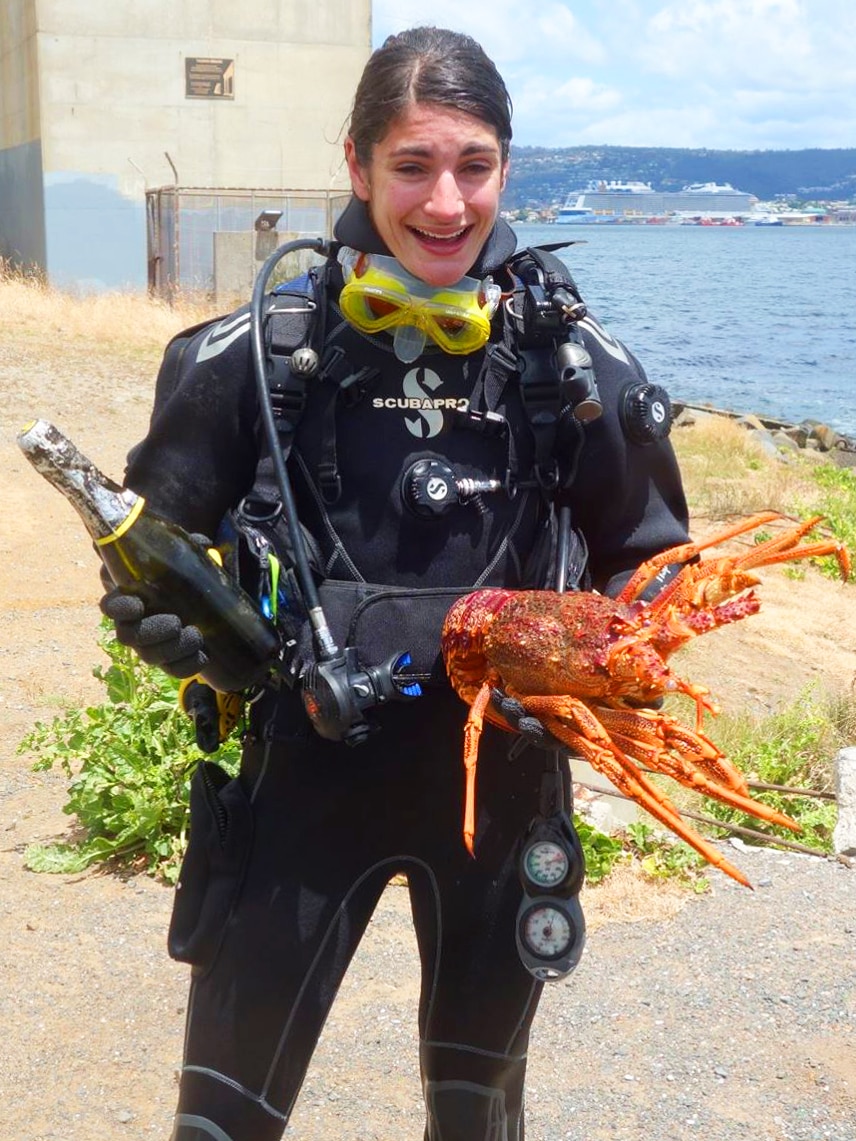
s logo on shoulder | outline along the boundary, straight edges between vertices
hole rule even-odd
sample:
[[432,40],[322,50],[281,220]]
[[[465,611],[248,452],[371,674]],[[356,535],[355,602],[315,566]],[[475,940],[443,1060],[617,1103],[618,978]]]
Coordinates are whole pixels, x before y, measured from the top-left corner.
[[197,364],[212,358],[223,352],[239,337],[250,330],[250,316],[248,312],[233,318],[223,320],[207,332],[198,349],[196,357]]
[[594,336],[604,350],[621,363],[629,364],[630,360],[624,346],[590,315],[588,315],[578,322],[580,326]]

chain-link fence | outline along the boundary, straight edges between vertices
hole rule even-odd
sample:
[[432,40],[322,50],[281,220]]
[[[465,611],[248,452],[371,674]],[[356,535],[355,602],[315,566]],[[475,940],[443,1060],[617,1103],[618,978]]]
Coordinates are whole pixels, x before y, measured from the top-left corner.
[[[148,283],[150,293],[170,301],[178,292],[228,295],[249,293],[262,249],[270,250],[269,242],[261,248],[258,238],[261,231],[270,234],[270,224],[256,225],[263,212],[273,211],[275,231],[282,241],[295,237],[331,237],[334,223],[350,198],[344,191],[208,189],[169,186],[146,191]],[[233,236],[235,241],[224,241],[225,234]]]

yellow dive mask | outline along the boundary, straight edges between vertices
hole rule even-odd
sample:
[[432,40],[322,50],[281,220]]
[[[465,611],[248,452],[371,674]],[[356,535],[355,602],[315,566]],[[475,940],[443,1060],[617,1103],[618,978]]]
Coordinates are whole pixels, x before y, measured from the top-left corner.
[[489,278],[481,282],[465,276],[452,286],[438,288],[428,285],[409,273],[393,257],[362,253],[344,246],[337,255],[343,269],[345,283],[339,298],[339,305],[345,318],[358,330],[370,334],[393,329],[393,345],[396,356],[406,364],[416,360],[429,339],[449,354],[469,354],[482,347],[490,336],[490,319],[497,309],[501,296],[501,288]]

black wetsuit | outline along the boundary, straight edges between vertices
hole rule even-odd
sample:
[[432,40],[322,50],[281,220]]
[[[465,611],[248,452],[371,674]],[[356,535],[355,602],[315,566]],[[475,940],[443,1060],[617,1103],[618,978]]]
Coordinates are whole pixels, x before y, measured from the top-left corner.
[[[464,705],[444,683],[409,704],[391,703],[371,714],[378,731],[356,748],[322,739],[308,723],[297,688],[271,691],[254,705],[239,778],[219,789],[209,766],[194,784],[190,849],[176,900],[170,950],[194,964],[175,1141],[276,1141],[286,1125],[330,1005],[381,893],[394,873],[406,873],[422,967],[419,1030],[428,1141],[522,1141],[526,1044],[541,988],[517,957],[514,929],[521,891],[516,864],[520,840],[537,809],[544,754],[532,749],[509,761],[509,735],[487,726],[480,748],[475,860],[462,841]],[[290,462],[300,517],[314,537],[323,574],[332,579],[429,590],[433,587],[538,586],[544,570],[530,558],[545,530],[546,500],[540,489],[491,492],[438,518],[419,518],[404,501],[402,476],[420,458],[442,458],[459,477],[504,478],[510,462],[524,476],[533,466],[533,436],[515,381],[487,394],[478,386],[483,352],[457,358],[431,350],[411,365],[395,359],[388,336],[364,337],[343,322],[336,306],[334,274],[327,318],[327,344],[338,344],[355,372],[367,366],[359,398],[344,400],[322,382],[310,388]],[[245,311],[170,345],[161,372],[150,432],[130,457],[126,484],[145,495],[151,508],[209,536],[252,485],[258,459],[257,408]],[[616,410],[622,386],[645,377],[634,358],[589,320],[582,326],[594,363],[605,414],[584,430],[574,483],[563,495],[588,545],[593,585],[607,590],[649,555],[687,539],[686,507],[672,450],[665,440],[644,446],[626,438]],[[511,230],[500,223],[474,272],[498,271],[515,248]],[[378,248],[356,206],[345,215],[336,236],[357,248]],[[479,432],[457,413],[476,402],[505,418],[508,432]],[[381,610],[376,622],[394,647],[404,650],[407,624]],[[417,594],[408,621],[428,623],[436,636],[439,610]],[[559,446],[578,447],[576,428]]]

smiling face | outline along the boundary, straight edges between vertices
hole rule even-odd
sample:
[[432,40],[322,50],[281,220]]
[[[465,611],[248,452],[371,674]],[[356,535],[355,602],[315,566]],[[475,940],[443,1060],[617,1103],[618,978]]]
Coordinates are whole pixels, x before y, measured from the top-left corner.
[[467,274],[494,226],[509,165],[503,161],[498,137],[492,126],[468,113],[435,104],[410,104],[372,149],[371,160],[365,167],[358,160],[352,138],[346,138],[345,151],[354,194],[367,203],[374,227],[391,252],[408,271],[431,286],[451,285]]

